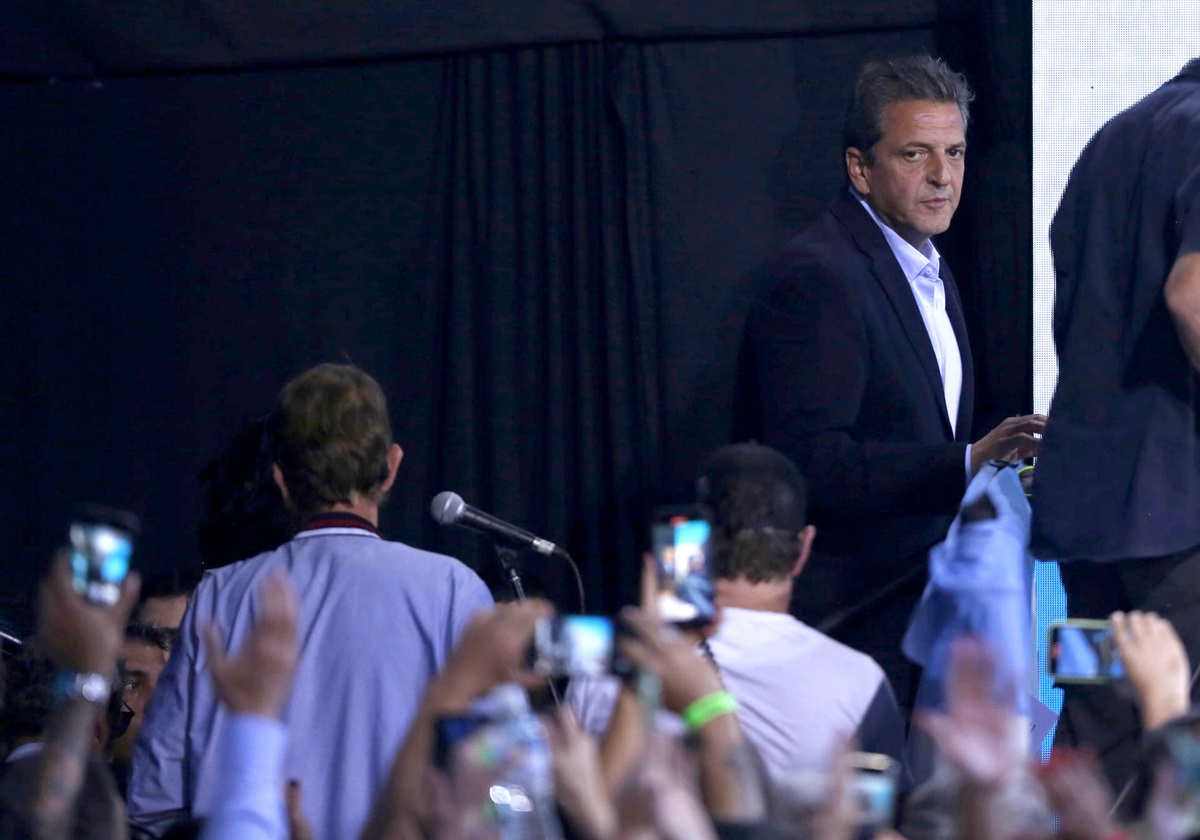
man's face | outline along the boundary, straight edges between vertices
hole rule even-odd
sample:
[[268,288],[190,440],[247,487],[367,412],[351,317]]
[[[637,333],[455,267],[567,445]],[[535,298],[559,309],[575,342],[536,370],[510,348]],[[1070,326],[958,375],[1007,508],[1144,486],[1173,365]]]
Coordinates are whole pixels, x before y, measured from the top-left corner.
[[120,654],[126,673],[126,682],[122,698],[133,714],[128,729],[113,744],[113,759],[119,763],[128,763],[132,761],[133,753],[143,720],[145,710],[155,690],[158,679],[168,659],[168,653],[154,645],[138,640],[125,639],[122,643]]
[[959,201],[963,176],[966,146],[962,117],[956,104],[918,100],[905,100],[886,106],[883,119],[884,134],[874,146],[874,162],[868,165],[862,151],[852,148],[846,149],[846,163],[853,185],[885,223],[916,248],[933,235],[944,232],[948,228]]
[[136,616],[138,620],[156,627],[177,630],[180,626],[188,604],[188,599],[186,595],[171,597],[160,597],[148,598],[139,608]]

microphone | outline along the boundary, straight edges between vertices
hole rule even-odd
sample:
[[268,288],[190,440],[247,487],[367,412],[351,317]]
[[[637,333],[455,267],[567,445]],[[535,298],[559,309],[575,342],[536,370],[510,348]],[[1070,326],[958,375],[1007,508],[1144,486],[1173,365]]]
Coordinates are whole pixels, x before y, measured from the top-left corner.
[[566,552],[555,544],[531,533],[466,504],[460,495],[451,491],[443,491],[433,498],[431,505],[431,513],[434,520],[442,525],[455,525],[476,530],[521,549],[529,548],[541,554],[566,556]]

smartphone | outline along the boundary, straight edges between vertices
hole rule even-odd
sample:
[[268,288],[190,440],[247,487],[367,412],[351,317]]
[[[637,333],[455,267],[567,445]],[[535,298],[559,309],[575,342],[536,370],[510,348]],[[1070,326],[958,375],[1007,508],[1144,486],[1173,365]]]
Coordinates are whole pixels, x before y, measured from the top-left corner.
[[714,593],[709,573],[711,553],[711,526],[707,510],[699,506],[659,508],[655,513],[651,531],[651,544],[656,561],[658,582],[657,607],[662,620],[678,625],[696,627],[710,623],[715,616]]
[[139,530],[139,521],[135,515],[126,511],[94,505],[78,505],[69,528],[69,538],[72,550],[71,565],[73,586],[87,601],[100,606],[111,607],[118,601],[121,584],[129,571],[135,538]]
[[1113,635],[1112,626],[1108,621],[1095,619],[1070,619],[1051,624],[1049,628],[1049,674],[1057,683],[1072,684],[1092,684],[1109,682],[1124,677],[1125,673]]
[[[895,818],[897,799],[898,764],[886,754],[855,752],[846,757],[848,776],[842,789],[846,804],[854,815],[855,837],[873,837],[880,828],[891,826]],[[816,769],[795,770],[781,777],[777,786],[778,802],[783,818],[792,824],[813,829],[811,821],[815,813],[825,809],[838,782],[830,772]]]
[[443,770],[451,769],[453,750],[458,745],[490,722],[486,716],[474,714],[446,716],[438,717],[435,724],[434,767]]
[[849,757],[852,770],[850,792],[854,802],[858,826],[877,829],[890,826],[895,818],[898,765],[888,756],[883,754],[856,752]]
[[612,672],[614,656],[614,624],[608,617],[582,615],[557,615],[538,620],[533,638],[533,670],[547,677],[600,676]]

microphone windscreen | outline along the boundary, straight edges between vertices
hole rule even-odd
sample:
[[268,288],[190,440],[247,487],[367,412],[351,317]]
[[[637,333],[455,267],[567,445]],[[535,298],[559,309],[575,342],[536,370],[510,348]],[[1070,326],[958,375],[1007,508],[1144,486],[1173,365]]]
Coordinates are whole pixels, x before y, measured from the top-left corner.
[[433,498],[430,509],[433,519],[441,525],[451,525],[456,523],[462,515],[465,504],[461,496],[451,491],[443,491]]

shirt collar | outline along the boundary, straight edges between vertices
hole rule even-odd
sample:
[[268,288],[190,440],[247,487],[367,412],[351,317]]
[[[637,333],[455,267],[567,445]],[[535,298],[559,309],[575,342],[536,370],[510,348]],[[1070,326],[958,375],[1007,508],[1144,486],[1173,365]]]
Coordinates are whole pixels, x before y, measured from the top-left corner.
[[378,528],[367,519],[352,513],[340,511],[330,511],[316,514],[310,517],[301,525],[299,532],[330,529],[357,530],[365,531],[378,536]]
[[912,285],[927,266],[932,266],[934,279],[940,275],[940,255],[928,238],[919,250],[906,241],[894,230],[883,222],[861,195],[851,187],[850,191],[881,230],[890,248],[897,260],[907,281]]

